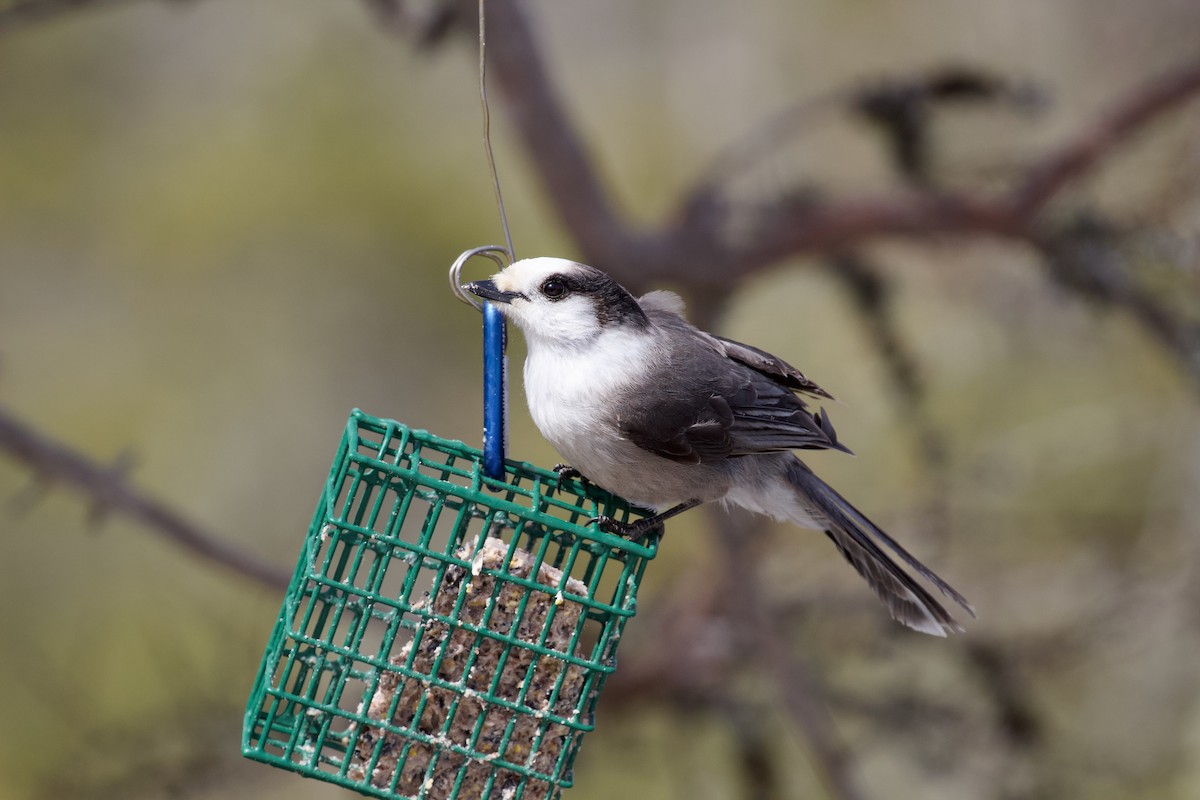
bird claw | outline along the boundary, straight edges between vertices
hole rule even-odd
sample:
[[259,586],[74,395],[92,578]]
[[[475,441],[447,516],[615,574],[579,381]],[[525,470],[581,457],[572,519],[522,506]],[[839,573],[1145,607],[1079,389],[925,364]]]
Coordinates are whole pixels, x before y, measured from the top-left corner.
[[663,527],[660,521],[650,518],[645,519],[632,523],[623,523],[605,515],[589,518],[588,525],[594,524],[601,531],[637,542],[652,532],[662,532]]
[[603,532],[622,536],[627,536],[626,530],[629,526],[619,522],[608,516],[602,515],[593,517],[588,520],[588,525],[594,525]]
[[577,469],[567,464],[560,463],[554,466],[553,471],[557,474],[559,485],[565,480],[578,479],[585,487],[591,485],[589,480]]

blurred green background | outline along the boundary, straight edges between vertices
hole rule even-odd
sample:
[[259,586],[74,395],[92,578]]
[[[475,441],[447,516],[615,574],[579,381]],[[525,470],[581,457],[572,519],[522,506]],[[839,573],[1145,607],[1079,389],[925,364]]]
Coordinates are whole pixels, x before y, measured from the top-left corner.
[[[460,250],[501,240],[480,142],[474,51],[463,36],[427,53],[385,33],[363,4],[322,0],[146,0],[27,25],[0,37],[0,402],[10,412],[104,463],[134,454],[133,482],[207,528],[286,567],[292,564],[346,416],[352,406],[473,443],[480,434],[478,316],[450,297],[444,271]],[[850,744],[866,797],[1195,797],[1200,791],[1200,501],[1200,423],[1194,387],[1136,324],[1047,282],[1033,254],[1000,241],[873,244],[869,252],[895,287],[896,326],[921,365],[928,413],[947,448],[941,480],[922,461],[913,428],[844,288],[815,260],[794,260],[746,283],[721,320],[721,332],[782,355],[845,401],[831,412],[857,459],[818,454],[809,463],[972,599],[980,614],[964,638],[936,642],[896,628],[821,535],[771,528],[762,583],[778,598],[822,597],[796,626],[795,647],[824,676],[836,722]],[[1064,139],[1133,85],[1197,53],[1200,5],[1190,0],[692,2],[532,0],[526,4],[558,86],[624,209],[651,225],[722,147],[792,101],[860,81],[953,63],[975,63],[1039,86],[1049,101],[1036,117],[981,111],[953,115],[934,130],[942,170],[985,183]],[[91,524],[87,502],[0,456],[0,798],[330,798],[340,791],[239,760],[240,713],[280,596],[198,561],[117,515]],[[650,696],[605,710],[583,751],[570,797],[718,798],[742,796],[730,719],[710,709],[694,712]],[[1200,209],[1200,114],[1195,106],[1157,125],[1081,190],[1098,207],[1133,220],[1181,180],[1185,194],[1163,225],[1181,244],[1178,262],[1154,255],[1167,295],[1195,299]],[[822,126],[742,180],[746,193],[767,195],[803,178],[849,194],[887,183],[891,174],[872,133],[844,122]],[[506,126],[503,104],[494,108],[496,146],[518,253],[575,256]],[[675,522],[646,585],[647,599],[707,575],[718,554],[702,513]],[[973,639],[997,654],[1039,733],[1025,750],[1005,737],[978,678],[959,657]],[[798,735],[767,711],[784,796],[820,796]],[[512,454],[548,465],[558,460],[527,420],[518,382],[513,388]],[[634,621],[626,658],[654,645]],[[770,688],[742,675],[741,692],[769,703]]]

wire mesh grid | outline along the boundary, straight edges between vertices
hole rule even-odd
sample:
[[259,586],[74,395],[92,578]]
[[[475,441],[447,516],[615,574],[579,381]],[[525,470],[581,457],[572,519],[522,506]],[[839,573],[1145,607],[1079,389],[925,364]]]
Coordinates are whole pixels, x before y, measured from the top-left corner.
[[524,463],[508,461],[503,482],[484,477],[478,450],[355,411],[350,419],[249,700],[243,736],[244,755],[378,797],[552,799],[571,783],[571,768],[607,674],[612,671],[623,626],[635,613],[638,582],[657,545],[653,538],[636,543],[586,527],[587,519],[602,514],[627,522],[640,512],[607,493]]

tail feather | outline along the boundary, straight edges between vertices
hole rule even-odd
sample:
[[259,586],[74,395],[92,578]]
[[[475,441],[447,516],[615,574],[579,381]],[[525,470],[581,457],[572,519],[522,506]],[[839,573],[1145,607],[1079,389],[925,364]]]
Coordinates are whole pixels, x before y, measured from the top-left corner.
[[844,557],[868,583],[874,592],[889,609],[894,619],[918,631],[938,636],[963,630],[951,614],[922,586],[892,560],[875,541],[882,542],[912,568],[974,617],[974,610],[965,598],[918,560],[807,468],[800,460],[794,458],[787,468],[788,480],[804,499],[806,514],[825,526],[826,533]]

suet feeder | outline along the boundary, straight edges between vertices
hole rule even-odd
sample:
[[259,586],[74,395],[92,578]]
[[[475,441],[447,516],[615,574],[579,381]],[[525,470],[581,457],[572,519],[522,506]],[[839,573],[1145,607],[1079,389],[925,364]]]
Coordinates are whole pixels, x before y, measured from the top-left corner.
[[244,723],[243,753],[248,757],[380,798],[541,800],[556,797],[572,783],[572,767],[607,676],[614,670],[622,629],[635,612],[639,582],[658,545],[654,535],[637,542],[600,531],[589,519],[603,515],[627,523],[645,514],[600,489],[503,456],[503,376],[492,351],[490,369],[501,377],[490,389],[488,453],[358,411],[352,412],[250,695]]

